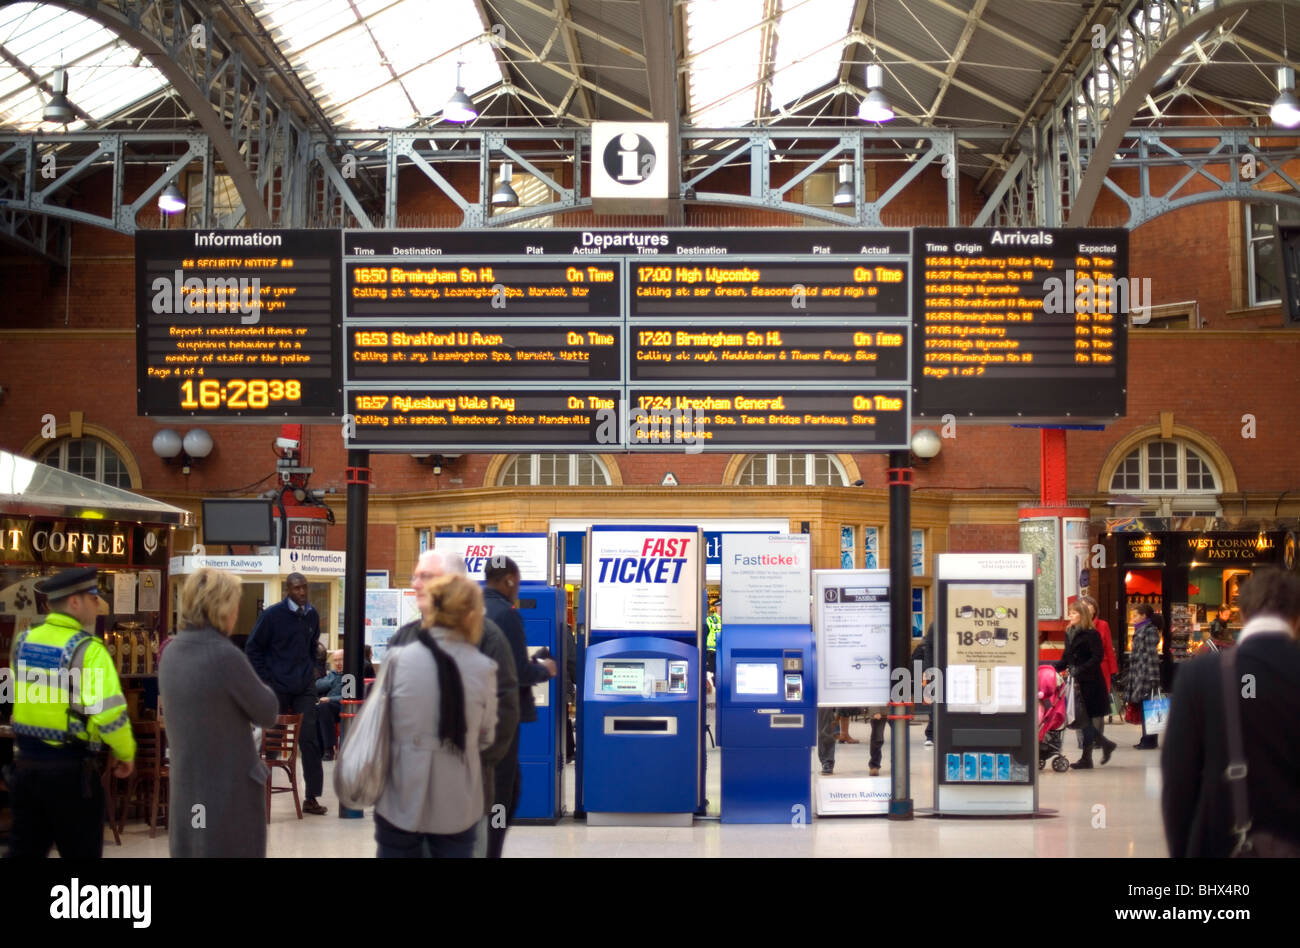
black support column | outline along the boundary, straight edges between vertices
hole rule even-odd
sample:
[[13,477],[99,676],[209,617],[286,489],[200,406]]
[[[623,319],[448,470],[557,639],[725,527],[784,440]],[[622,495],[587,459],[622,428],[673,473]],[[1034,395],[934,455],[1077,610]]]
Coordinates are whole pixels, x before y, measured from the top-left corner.
[[[910,492],[912,488],[912,472],[910,451],[890,451],[887,473],[889,487],[891,622],[890,647],[892,669],[910,669],[911,633],[911,553]],[[909,733],[914,689],[909,687],[901,702],[890,702],[891,750],[890,762],[891,784],[889,820],[912,820],[913,802],[910,796],[910,770]]]

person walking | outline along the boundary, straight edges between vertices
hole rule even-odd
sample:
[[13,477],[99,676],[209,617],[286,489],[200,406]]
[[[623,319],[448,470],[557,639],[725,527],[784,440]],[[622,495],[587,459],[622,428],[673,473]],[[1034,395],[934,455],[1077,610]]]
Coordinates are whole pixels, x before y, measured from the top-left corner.
[[[1153,697],[1160,687],[1160,669],[1158,647],[1160,632],[1155,620],[1152,605],[1140,603],[1133,608],[1139,619],[1134,627],[1127,675],[1126,702],[1137,706],[1140,714],[1143,701]],[[1143,735],[1138,744],[1134,745],[1136,749],[1145,750],[1158,749],[1158,735],[1147,734],[1143,717]]]
[[[1245,622],[1235,648],[1199,655],[1180,665],[1170,700],[1170,713],[1162,749],[1162,815],[1170,856],[1220,858],[1232,855],[1248,832],[1259,855],[1295,855],[1300,849],[1300,668],[1300,578],[1273,566],[1257,569],[1240,589],[1238,604]],[[1233,662],[1231,687],[1225,685],[1223,665]],[[1240,814],[1233,796],[1243,788]],[[1262,837],[1271,837],[1276,847],[1269,852]],[[1229,730],[1239,731],[1239,741],[1229,736]]]
[[46,596],[50,612],[42,623],[15,637],[10,665],[15,674],[13,718],[16,757],[6,773],[13,819],[8,856],[45,858],[53,845],[63,859],[102,857],[104,800],[98,755],[105,744],[117,759],[111,764],[113,777],[126,778],[132,773],[136,746],[121,685],[106,647],[93,634],[100,603],[95,568],[66,569],[36,584],[35,589]]
[[171,857],[262,858],[267,854],[266,768],[253,737],[252,726],[273,727],[280,707],[275,693],[260,680],[249,663],[229,638],[236,625],[240,603],[240,582],[232,573],[203,567],[186,578],[180,591],[178,632],[159,670],[159,687],[167,712],[166,730],[170,756],[168,831]]
[[328,811],[317,799],[323,791],[322,752],[317,722],[316,657],[320,634],[319,614],[308,600],[308,584],[304,575],[292,572],[286,579],[287,593],[286,598],[264,610],[257,620],[245,648],[249,660],[261,680],[268,684],[276,694],[281,714],[302,714],[299,735],[306,799],[302,806],[303,812],[324,816]]
[[414,642],[390,649],[385,659],[391,687],[390,773],[374,813],[378,857],[470,858],[473,854],[477,828],[485,810],[480,753],[492,744],[497,725],[496,664],[477,650],[483,623],[482,594],[476,584],[465,576],[446,575],[423,584],[416,597],[423,621]]
[[1092,612],[1086,604],[1076,601],[1070,605],[1068,612],[1067,646],[1062,658],[1054,664],[1057,671],[1068,671],[1071,679],[1071,687],[1078,687],[1083,706],[1083,749],[1081,759],[1071,764],[1071,769],[1089,769],[1093,767],[1092,754],[1094,747],[1099,745],[1102,749],[1102,764],[1107,764],[1117,745],[1103,736],[1105,720],[1109,707],[1109,699],[1101,669],[1104,653],[1100,637],[1092,623]]

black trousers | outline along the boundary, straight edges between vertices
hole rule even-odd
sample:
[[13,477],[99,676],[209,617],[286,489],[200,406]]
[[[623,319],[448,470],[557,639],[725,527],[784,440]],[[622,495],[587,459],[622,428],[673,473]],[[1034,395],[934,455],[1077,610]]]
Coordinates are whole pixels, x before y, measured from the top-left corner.
[[317,703],[318,730],[321,748],[327,752],[332,752],[336,749],[337,741],[337,732],[336,728],[341,716],[341,705],[333,702]]
[[11,770],[10,795],[13,817],[8,856],[12,858],[46,858],[52,845],[62,858],[101,858],[103,853],[104,796],[98,768],[93,759],[65,761],[17,761]]
[[322,749],[317,720],[318,695],[313,692],[296,695],[277,693],[281,714],[302,714],[302,720],[299,735],[299,745],[304,781],[304,791],[306,798],[314,800],[323,794],[323,783]]
[[494,767],[495,785],[493,804],[488,813],[488,828],[487,859],[501,858],[509,820],[513,819],[521,788],[521,778],[518,761],[519,731],[517,727],[505,755]]

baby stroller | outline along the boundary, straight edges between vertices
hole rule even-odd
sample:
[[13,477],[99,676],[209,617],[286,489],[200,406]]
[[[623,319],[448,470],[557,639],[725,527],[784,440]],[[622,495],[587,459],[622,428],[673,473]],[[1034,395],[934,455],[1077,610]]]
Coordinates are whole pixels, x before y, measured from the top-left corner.
[[1038,718],[1039,768],[1043,770],[1049,759],[1055,772],[1064,772],[1069,769],[1069,762],[1062,749],[1066,718],[1067,696],[1060,677],[1052,665],[1041,665],[1038,670],[1038,685],[1039,713]]

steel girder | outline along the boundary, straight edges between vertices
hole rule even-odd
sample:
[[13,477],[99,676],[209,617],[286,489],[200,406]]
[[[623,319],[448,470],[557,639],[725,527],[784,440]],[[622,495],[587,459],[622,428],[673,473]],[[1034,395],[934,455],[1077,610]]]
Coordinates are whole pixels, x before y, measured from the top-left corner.
[[[72,10],[109,28],[136,47],[163,74],[205,134],[214,160],[231,180],[243,204],[249,226],[299,226],[306,217],[306,170],[311,132],[285,100],[284,91],[298,92],[298,81],[272,51],[258,53],[266,62],[254,62],[252,52],[234,41],[218,17],[242,31],[247,27],[234,19],[240,15],[227,1],[165,0],[50,0],[50,4]],[[302,109],[311,115],[317,133],[329,134],[330,126],[304,95],[297,95]]]

